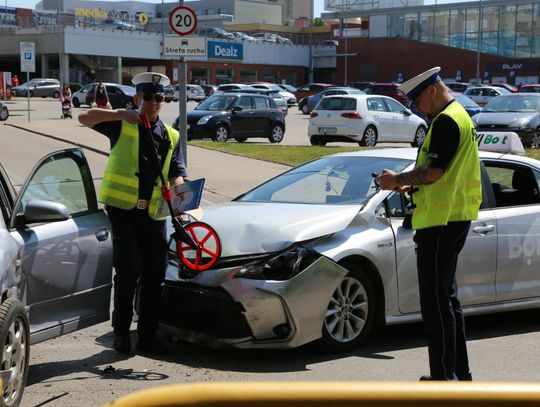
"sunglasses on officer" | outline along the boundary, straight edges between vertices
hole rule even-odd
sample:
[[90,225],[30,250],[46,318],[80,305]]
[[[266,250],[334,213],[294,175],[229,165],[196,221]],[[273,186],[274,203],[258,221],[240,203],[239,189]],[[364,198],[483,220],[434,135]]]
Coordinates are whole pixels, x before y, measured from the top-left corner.
[[164,95],[157,93],[145,93],[143,96],[143,100],[147,102],[154,101],[160,103],[164,101]]

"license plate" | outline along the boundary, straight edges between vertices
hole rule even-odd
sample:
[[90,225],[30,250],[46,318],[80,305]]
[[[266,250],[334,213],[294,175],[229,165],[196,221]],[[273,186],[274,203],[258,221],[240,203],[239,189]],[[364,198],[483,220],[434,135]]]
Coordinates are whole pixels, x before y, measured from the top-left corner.
[[337,129],[334,127],[319,127],[318,129],[319,133],[325,133],[323,134],[330,133],[336,133]]

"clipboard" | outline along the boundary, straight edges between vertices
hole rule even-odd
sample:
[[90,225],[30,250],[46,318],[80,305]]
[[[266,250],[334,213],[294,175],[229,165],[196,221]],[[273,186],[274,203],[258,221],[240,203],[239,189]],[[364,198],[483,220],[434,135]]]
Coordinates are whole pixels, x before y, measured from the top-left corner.
[[176,185],[172,188],[172,201],[171,201],[174,214],[176,217],[184,212],[198,208],[200,205],[204,188],[205,178],[201,178]]

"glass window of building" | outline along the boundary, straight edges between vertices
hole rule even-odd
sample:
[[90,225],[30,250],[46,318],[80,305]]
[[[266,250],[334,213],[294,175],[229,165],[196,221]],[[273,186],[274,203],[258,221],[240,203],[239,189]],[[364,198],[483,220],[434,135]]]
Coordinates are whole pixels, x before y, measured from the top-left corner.
[[388,33],[389,37],[404,37],[404,14],[390,14],[388,20]]
[[449,23],[449,45],[453,47],[460,48],[465,48],[465,33],[466,11],[465,9],[454,9],[450,10]]
[[203,84],[209,83],[209,73],[207,68],[196,67],[192,67],[189,72],[190,78],[190,82],[193,83],[199,84],[201,83],[205,83]]
[[445,45],[449,45],[449,16],[450,14],[448,10],[435,11],[434,24],[434,42],[440,44]]
[[507,5],[505,6],[501,6],[500,11],[500,23],[499,50],[499,54],[510,56],[514,56],[515,47],[516,21],[516,5]]
[[223,68],[218,68],[216,71],[216,84],[218,85],[222,84],[231,83],[233,82],[234,75],[234,71],[233,69]]
[[533,44],[532,43],[532,29],[533,23],[532,19],[533,13],[533,5],[529,4],[517,5],[516,16],[516,50],[515,57],[531,57]]
[[419,37],[420,41],[427,42],[433,42],[433,27],[434,13],[430,11],[431,12],[421,12],[420,14]]
[[267,82],[271,82],[274,83],[278,81],[278,72],[274,71],[266,71],[264,72],[263,73],[263,81]]
[[418,13],[408,13],[404,15],[405,23],[404,31],[405,29],[404,37],[410,39],[414,40],[418,40],[419,36],[419,31],[418,22],[419,18]]
[[482,22],[481,27],[482,35],[481,48],[482,52],[486,53],[497,54],[498,52],[498,29],[499,23],[498,6],[490,6],[488,7],[482,7]]
[[466,11],[465,36],[465,49],[477,51],[479,44],[479,22],[480,24],[479,15],[479,8],[467,8]]
[[240,82],[242,83],[246,83],[253,82],[257,81],[257,71],[255,70],[251,70],[241,69],[240,72]]
[[533,32],[532,36],[533,44],[532,49],[533,47],[533,57],[540,57],[540,4],[534,4],[533,25]]

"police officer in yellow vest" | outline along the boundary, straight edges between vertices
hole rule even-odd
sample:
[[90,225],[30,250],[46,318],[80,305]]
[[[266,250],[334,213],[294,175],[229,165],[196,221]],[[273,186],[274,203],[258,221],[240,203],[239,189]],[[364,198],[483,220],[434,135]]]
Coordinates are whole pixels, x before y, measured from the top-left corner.
[[482,196],[481,190],[479,157],[474,126],[468,114],[459,103],[455,101],[439,76],[440,67],[435,67],[398,86],[413,103],[415,107],[432,121],[424,142],[419,149],[415,168],[409,172],[397,173],[384,169],[377,180],[382,189],[404,192],[414,187],[413,199],[415,206],[412,222],[415,234],[421,312],[427,336],[430,368],[430,375],[422,376],[419,380],[472,380],[468,361],[463,311],[457,296],[456,269],[459,254],[465,243],[471,221],[477,218]]
[[[137,282],[140,277],[140,294],[137,351],[158,354],[167,354],[167,346],[156,338],[161,290],[167,263],[167,240],[165,219],[168,214],[161,200],[159,168],[171,185],[183,183],[186,172],[178,132],[159,119],[159,113],[164,101],[164,87],[171,82],[166,76],[158,73],[148,72],[136,75],[132,80],[136,88],[135,102],[149,118],[154,145],[140,119],[139,113],[134,110],[111,110],[95,108],[82,112],[78,120],[84,125],[92,128],[110,139],[110,156],[106,166],[98,199],[105,204],[112,225],[115,273],[114,282],[114,308],[112,318],[114,334],[113,346],[118,352],[127,354],[131,351],[130,328],[132,320],[132,305]],[[159,163],[155,158],[156,149]]]

